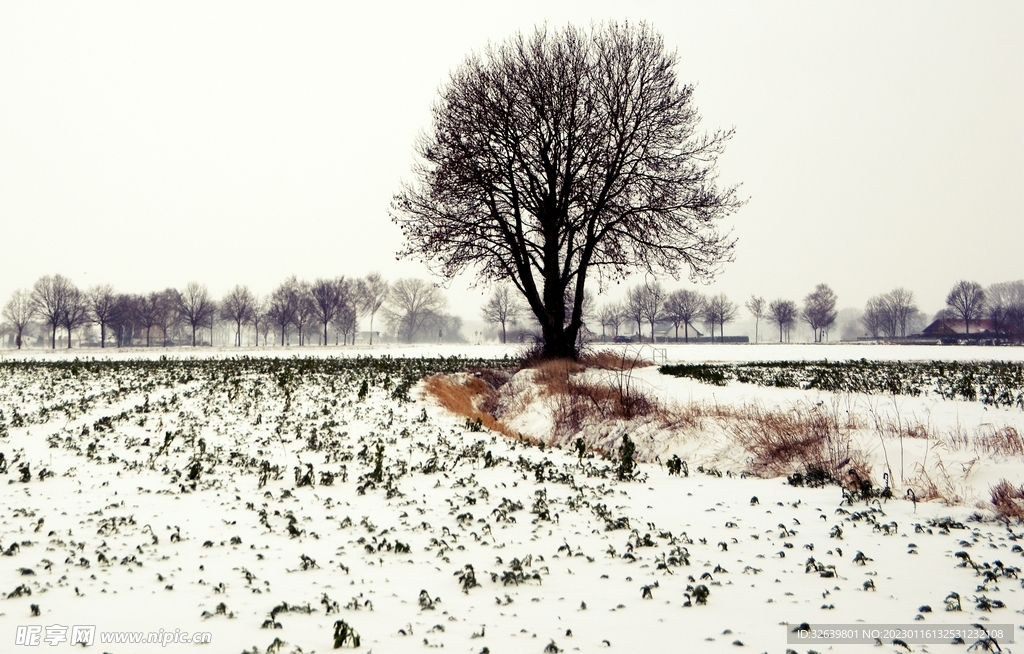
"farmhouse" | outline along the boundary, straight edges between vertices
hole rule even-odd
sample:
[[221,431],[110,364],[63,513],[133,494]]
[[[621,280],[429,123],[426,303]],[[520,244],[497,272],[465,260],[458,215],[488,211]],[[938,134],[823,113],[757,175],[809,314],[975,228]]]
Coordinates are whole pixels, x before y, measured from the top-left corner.
[[941,318],[934,321],[922,330],[921,336],[940,338],[983,338],[997,336],[999,332],[994,328],[992,319],[979,319],[970,321],[969,330],[964,320],[960,319]]

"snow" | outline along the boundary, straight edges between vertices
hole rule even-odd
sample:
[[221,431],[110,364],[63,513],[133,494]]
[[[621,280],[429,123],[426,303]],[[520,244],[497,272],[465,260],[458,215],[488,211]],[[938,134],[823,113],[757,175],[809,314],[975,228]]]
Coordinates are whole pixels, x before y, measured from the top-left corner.
[[[20,546],[0,560],[0,591],[5,597],[24,584],[33,594],[0,600],[0,635],[6,652],[32,649],[14,645],[17,625],[96,625],[100,631],[211,631],[207,652],[264,652],[279,638],[282,652],[331,652],[335,620],[345,620],[363,637],[360,651],[401,652],[437,646],[460,652],[542,652],[552,642],[563,651],[737,651],[784,652],[788,630],[799,623],[926,624],[1013,623],[1024,605],[1013,573],[988,581],[954,555],[966,550],[975,564],[1019,566],[1021,527],[996,522],[989,511],[975,508],[996,478],[1021,479],[1021,460],[990,458],[973,446],[936,445],[928,454],[952,470],[974,460],[971,472],[955,479],[965,503],[881,501],[844,504],[839,488],[792,487],[782,479],[739,478],[743,458],[720,425],[678,434],[652,427],[647,437],[663,459],[675,452],[689,461],[689,477],[672,476],[657,463],[641,464],[638,481],[591,475],[616,463],[557,449],[530,447],[487,432],[475,432],[414,389],[412,402],[400,402],[378,383],[359,401],[359,378],[305,373],[282,383],[286,360],[274,373],[250,369],[229,380],[199,362],[190,374],[165,374],[134,366],[113,373],[40,372],[39,368],[4,367],[0,405],[8,432],[0,448],[10,462],[0,516],[0,549]],[[736,384],[720,388],[660,375],[653,367],[635,370],[631,379],[666,404],[710,403],[783,409],[822,403],[863,417],[853,437],[877,465],[883,442],[870,426],[893,417],[929,424],[936,433],[975,433],[989,425],[1023,427],[1020,411],[931,398],[844,395]],[[669,362],[821,359],[1022,360],[1018,349],[845,345],[666,346]],[[243,351],[248,357],[429,356],[512,356],[517,347],[440,345],[373,349],[301,348]],[[4,352],[4,360],[234,358],[235,350]],[[515,429],[541,435],[553,424],[541,400],[522,405]],[[382,467],[400,494],[389,498],[383,482],[359,492],[360,476],[372,475],[376,442],[385,445]],[[97,644],[91,650],[114,652],[186,651],[195,645]],[[904,439],[904,473],[924,457],[922,444]],[[705,584],[711,592],[706,605],[688,605],[687,588]],[[690,564],[657,569],[675,548],[688,553]],[[298,486],[293,469],[314,465],[316,484]],[[282,476],[260,485],[260,461],[280,466]],[[1008,608],[986,611],[975,608],[978,596],[1002,600]],[[942,603],[950,592],[960,593],[964,611],[945,612]],[[463,590],[458,574],[471,564],[479,586]],[[965,651],[965,645],[910,645],[916,651]],[[514,573],[515,558],[527,577],[505,586],[500,577]],[[40,421],[11,427],[13,408]],[[699,461],[716,464],[722,477],[697,472]],[[929,523],[945,516],[963,524],[947,530]],[[197,457],[203,462],[192,490],[188,470]],[[22,484],[17,466],[28,461],[33,479]],[[808,566],[810,559],[836,570],[832,578]],[[607,530],[608,521],[624,517],[630,528]],[[312,612],[271,611],[285,602]],[[321,483],[320,472],[340,474],[332,486]],[[422,609],[420,591],[441,602]],[[310,448],[314,426],[326,447]],[[111,416],[113,428],[97,432],[96,424]],[[854,651],[825,644],[815,650]],[[444,469],[429,471],[433,455]],[[531,392],[527,378],[512,382]],[[56,475],[38,480],[42,467]],[[282,628],[260,629],[268,619]],[[302,555],[317,563],[304,570]]]

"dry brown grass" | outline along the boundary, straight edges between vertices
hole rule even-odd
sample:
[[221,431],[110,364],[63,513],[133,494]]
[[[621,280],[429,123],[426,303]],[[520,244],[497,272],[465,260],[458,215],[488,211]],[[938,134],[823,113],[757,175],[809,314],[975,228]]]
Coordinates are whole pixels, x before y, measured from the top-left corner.
[[568,393],[571,377],[585,370],[584,366],[577,362],[569,359],[549,359],[537,363],[534,367],[534,381],[544,387],[549,394],[563,394]]
[[933,465],[933,470],[938,477],[938,481],[920,464],[915,465],[916,476],[905,481],[905,487],[914,491],[914,496],[917,501],[925,501],[940,500],[949,505],[958,505],[963,503],[963,497],[957,489],[956,484],[941,460],[937,460]]
[[553,420],[556,440],[579,431],[587,422],[617,420],[627,420],[664,412],[653,399],[630,384],[608,384],[569,378],[561,392],[552,391],[552,387],[548,385],[548,390],[555,400]]
[[586,367],[607,370],[617,370],[621,371],[650,366],[654,363],[637,355],[630,356],[623,352],[618,354],[607,350],[597,350],[581,354],[578,361]]
[[975,442],[979,449],[991,455],[1008,457],[1024,455],[1024,442],[1015,428],[1011,426],[1005,426],[1001,428],[990,427],[980,431],[975,438]]
[[786,475],[796,472],[821,471],[845,486],[855,486],[854,474],[862,480],[872,481],[869,464],[860,452],[851,447],[851,438],[847,429],[839,423],[835,415],[819,406],[798,405],[787,411],[765,409],[757,405],[749,405],[725,411],[719,410],[726,429],[754,458],[751,464],[751,472],[775,476]]
[[463,382],[446,375],[435,375],[426,379],[425,384],[426,391],[436,398],[440,404],[448,410],[458,415],[464,416],[471,422],[479,421],[482,426],[519,441],[534,442],[534,440],[508,428],[489,413],[477,408],[496,393],[481,377],[470,377]]
[[1024,519],[1024,486],[1017,487],[1013,485],[1005,479],[1002,479],[990,489],[991,501],[994,508],[1001,516],[1009,518]]

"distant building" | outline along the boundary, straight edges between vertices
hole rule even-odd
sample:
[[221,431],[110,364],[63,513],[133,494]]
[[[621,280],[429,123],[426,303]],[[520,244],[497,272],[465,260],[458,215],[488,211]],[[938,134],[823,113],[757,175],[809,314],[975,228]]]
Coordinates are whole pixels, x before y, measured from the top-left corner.
[[992,319],[978,319],[970,321],[969,332],[967,324],[961,319],[940,318],[934,321],[922,330],[920,334],[922,337],[941,338],[989,338],[1001,335],[994,327]]

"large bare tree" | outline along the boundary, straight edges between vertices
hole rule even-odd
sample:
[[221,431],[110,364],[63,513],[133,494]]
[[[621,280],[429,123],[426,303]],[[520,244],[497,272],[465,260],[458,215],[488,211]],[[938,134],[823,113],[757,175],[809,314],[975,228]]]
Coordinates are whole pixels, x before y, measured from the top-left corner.
[[30,323],[35,313],[31,294],[25,290],[20,289],[13,292],[10,298],[3,308],[2,315],[4,319],[10,323],[15,333],[16,348],[21,349],[23,345],[23,335],[26,328]]
[[522,308],[515,294],[511,292],[508,285],[502,284],[495,287],[493,291],[483,306],[481,314],[485,322],[491,324],[499,324],[501,328],[501,341],[504,345],[507,341],[507,324],[517,321],[522,312]]
[[946,298],[946,305],[965,322],[965,333],[970,334],[970,323],[981,318],[985,303],[985,293],[979,283],[971,281],[960,280],[952,288]]
[[731,256],[735,240],[718,229],[718,221],[740,206],[734,188],[717,188],[716,161],[732,131],[699,134],[692,86],[680,82],[676,74],[677,54],[667,50],[661,36],[646,25],[607,23],[585,31],[571,26],[558,30],[542,27],[471,55],[452,74],[432,110],[433,125],[418,143],[414,179],[394,198],[392,216],[402,229],[407,243],[399,255],[419,259],[448,279],[470,268],[491,281],[509,280],[517,288],[540,324],[547,357],[575,357],[587,280],[618,280],[636,270],[709,280]]
[[688,328],[696,318],[702,314],[704,307],[705,299],[699,292],[687,289],[680,289],[670,293],[665,300],[665,308],[666,316],[673,324],[675,328],[675,338],[678,342],[678,332],[680,324],[684,326],[684,339],[688,343]]

